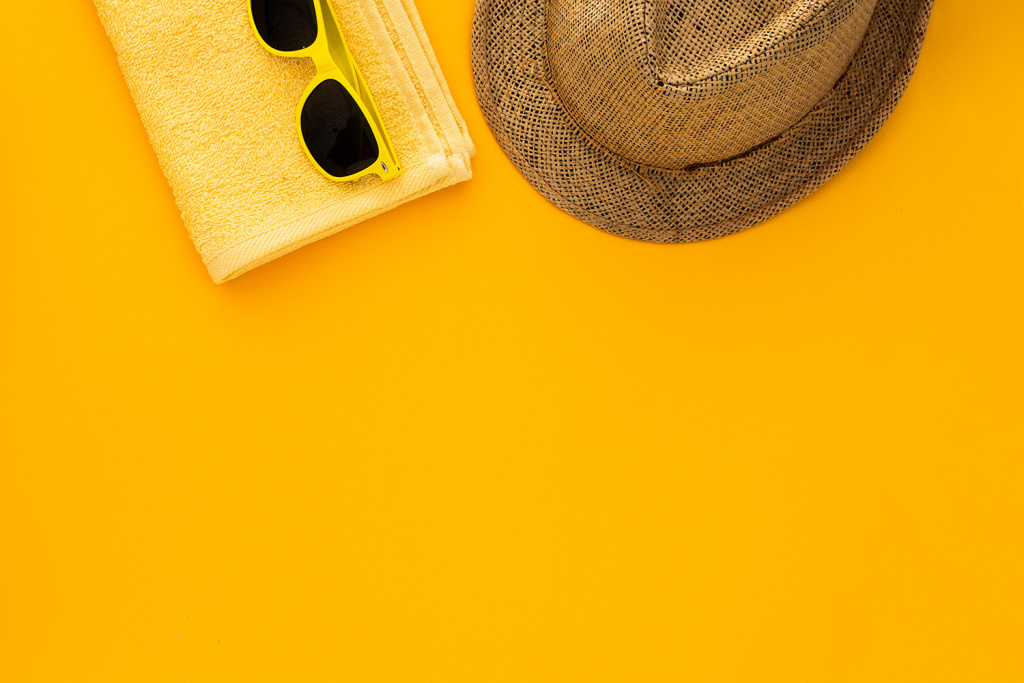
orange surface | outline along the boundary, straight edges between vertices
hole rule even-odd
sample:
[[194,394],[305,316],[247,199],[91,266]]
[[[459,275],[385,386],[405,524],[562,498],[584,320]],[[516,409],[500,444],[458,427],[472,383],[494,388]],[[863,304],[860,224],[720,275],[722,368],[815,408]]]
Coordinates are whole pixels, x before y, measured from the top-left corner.
[[[1004,0],[994,12],[969,2],[939,2],[917,75],[892,119],[865,152],[822,190],[766,225],[713,243],[673,246],[638,244],[603,234],[556,211],[521,180],[489,135],[472,95],[469,47],[471,1],[420,0],[422,17],[479,148],[475,180],[396,210],[219,287],[212,284],[190,244],[90,1],[6,6],[2,31],[11,59],[0,73],[0,382],[0,681],[28,681],[587,681],[983,681],[1024,681],[1024,321],[1024,106],[1018,56],[1024,4]],[[78,77],[54,84],[46,71],[57,62]],[[43,57],[34,26],[46,31]]]

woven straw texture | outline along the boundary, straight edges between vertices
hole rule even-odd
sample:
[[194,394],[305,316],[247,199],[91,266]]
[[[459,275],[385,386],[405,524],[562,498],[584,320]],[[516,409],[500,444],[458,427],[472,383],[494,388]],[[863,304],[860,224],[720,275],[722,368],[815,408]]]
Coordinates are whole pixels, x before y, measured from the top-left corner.
[[914,70],[932,7],[931,0],[478,0],[474,22],[473,63],[478,100],[498,142],[526,179],[555,205],[589,224],[618,235],[653,242],[690,242],[727,235],[762,222],[812,192],[837,172],[871,139],[897,104]]

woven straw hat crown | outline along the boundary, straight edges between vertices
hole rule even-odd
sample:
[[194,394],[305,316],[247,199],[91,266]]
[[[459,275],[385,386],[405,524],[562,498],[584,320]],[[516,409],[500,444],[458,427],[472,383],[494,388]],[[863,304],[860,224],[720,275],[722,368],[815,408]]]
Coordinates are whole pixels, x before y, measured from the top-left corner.
[[877,0],[549,0],[546,25],[547,78],[570,119],[593,144],[626,165],[639,168],[674,170],[719,162],[744,153],[779,136],[803,118],[825,96],[849,66],[868,29]]
[[653,242],[691,242],[729,235],[769,219],[820,187],[865,147],[896,107],[917,64],[934,0],[477,0],[473,33],[473,70],[478,100],[498,143],[527,181],[548,200],[580,220],[616,235]]

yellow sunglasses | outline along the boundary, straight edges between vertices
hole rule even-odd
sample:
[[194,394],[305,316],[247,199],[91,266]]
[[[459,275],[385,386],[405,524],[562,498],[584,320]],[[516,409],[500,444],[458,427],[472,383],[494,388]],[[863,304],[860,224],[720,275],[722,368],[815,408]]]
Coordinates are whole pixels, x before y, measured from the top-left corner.
[[317,69],[317,75],[303,93],[298,106],[297,123],[300,141],[309,159],[328,178],[338,181],[352,181],[373,173],[385,180],[397,177],[401,172],[393,146],[368,87],[345,42],[329,0],[249,0],[249,15],[253,31],[263,47],[273,54],[284,57],[312,57]]

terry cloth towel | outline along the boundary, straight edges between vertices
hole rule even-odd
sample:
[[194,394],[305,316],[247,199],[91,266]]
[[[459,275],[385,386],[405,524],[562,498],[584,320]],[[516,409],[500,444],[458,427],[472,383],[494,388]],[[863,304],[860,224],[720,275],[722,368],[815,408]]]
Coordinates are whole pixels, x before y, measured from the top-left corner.
[[355,182],[333,182],[322,176],[308,161],[298,141],[295,120],[299,97],[316,72],[311,60],[276,57],[262,48],[251,31],[245,0],[94,0],[161,166],[168,179],[190,235],[215,282],[222,283],[282,255],[415,198],[469,178],[474,147],[433,54],[413,0],[331,0],[350,49],[370,87],[403,167],[403,175],[386,182],[372,175]]

